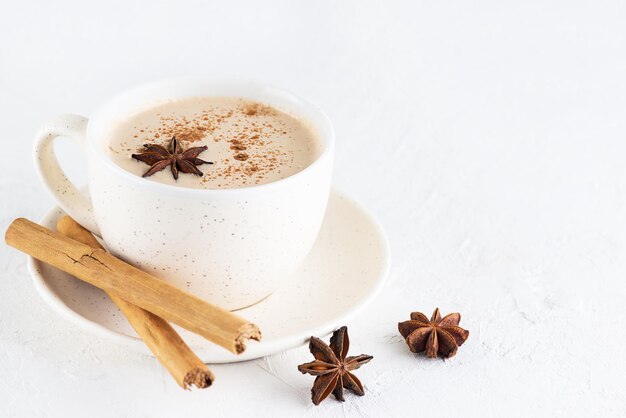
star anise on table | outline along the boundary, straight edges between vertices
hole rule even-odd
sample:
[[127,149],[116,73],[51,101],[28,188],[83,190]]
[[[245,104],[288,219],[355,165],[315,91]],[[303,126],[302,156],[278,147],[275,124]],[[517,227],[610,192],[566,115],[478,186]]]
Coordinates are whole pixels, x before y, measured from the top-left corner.
[[349,349],[349,340],[346,325],[334,332],[330,340],[330,345],[325,344],[321,339],[312,336],[308,347],[316,360],[298,366],[298,370],[304,374],[308,373],[316,377],[312,390],[312,401],[316,406],[325,399],[332,392],[337,400],[344,401],[343,393],[345,388],[360,396],[364,396],[364,389],[362,384],[352,372],[371,360],[372,356],[362,354],[357,356],[346,357]]
[[214,163],[197,158],[200,153],[207,150],[207,146],[193,147],[183,151],[179,141],[174,136],[170,141],[167,148],[157,144],[144,144],[144,152],[136,154],[132,154],[131,157],[152,166],[143,175],[143,177],[148,177],[170,166],[174,179],[178,179],[178,172],[193,174],[200,176],[204,175],[196,166],[206,164],[212,164]]
[[415,353],[425,352],[426,356],[430,358],[436,358],[438,355],[444,358],[448,358],[455,355],[459,346],[463,344],[467,339],[470,332],[458,326],[461,318],[460,313],[451,313],[442,318],[438,307],[436,308],[429,320],[423,313],[417,312],[411,313],[411,320],[398,323],[398,328],[401,335],[405,338],[410,350]]

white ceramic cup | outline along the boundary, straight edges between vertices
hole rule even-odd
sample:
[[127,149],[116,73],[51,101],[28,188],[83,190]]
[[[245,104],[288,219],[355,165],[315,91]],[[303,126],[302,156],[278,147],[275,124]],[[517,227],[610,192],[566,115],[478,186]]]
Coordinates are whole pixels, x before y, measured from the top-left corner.
[[[37,168],[42,180],[64,211],[104,240],[109,250],[117,256],[177,286],[228,309],[238,309],[258,302],[276,290],[295,270],[309,252],[320,229],[329,196],[334,148],[334,132],[329,120],[321,110],[294,94],[254,81],[185,78],[163,81],[133,89],[109,101],[91,119],[76,115],[62,115],[46,123],[37,134],[34,153]],[[242,97],[263,102],[304,118],[313,124],[323,142],[323,151],[313,163],[299,173],[271,183],[241,188],[209,190],[185,188],[164,184],[134,175],[120,168],[108,156],[105,135],[119,120],[158,101],[194,96],[221,96]],[[53,143],[57,137],[68,137],[83,148],[87,157],[89,194],[82,193],[66,178],[54,154]]]

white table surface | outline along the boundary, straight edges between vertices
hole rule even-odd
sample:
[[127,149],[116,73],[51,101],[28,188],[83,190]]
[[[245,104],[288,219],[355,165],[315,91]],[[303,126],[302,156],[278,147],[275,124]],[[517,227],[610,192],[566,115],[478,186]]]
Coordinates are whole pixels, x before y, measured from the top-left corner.
[[[80,330],[43,305],[25,270],[26,256],[4,246],[0,252],[0,417],[141,417],[274,415],[287,417],[366,416],[625,416],[626,180],[626,6],[622,1],[506,1],[336,2],[177,2],[5,2],[0,13],[0,143],[2,151],[0,221],[2,230],[18,215],[38,220],[53,203],[36,178],[30,155],[34,132],[47,118],[66,111],[90,115],[109,96],[142,82],[183,74],[236,74],[260,78],[302,94],[326,109],[335,123],[338,138],[335,184],[370,207],[384,226],[391,242],[393,263],[387,288],[365,313],[348,324],[354,353],[370,353],[375,359],[356,373],[366,385],[366,397],[347,396],[345,404],[329,399],[316,408],[309,401],[312,377],[299,374],[295,366],[311,358],[305,347],[243,364],[212,366],[218,380],[211,389],[183,392],[153,358],[135,354]],[[460,311],[471,336],[454,359],[434,361],[410,354],[395,325],[415,309],[429,313],[437,305],[445,312]],[[74,178],[81,179],[80,153],[62,146],[60,152]]]

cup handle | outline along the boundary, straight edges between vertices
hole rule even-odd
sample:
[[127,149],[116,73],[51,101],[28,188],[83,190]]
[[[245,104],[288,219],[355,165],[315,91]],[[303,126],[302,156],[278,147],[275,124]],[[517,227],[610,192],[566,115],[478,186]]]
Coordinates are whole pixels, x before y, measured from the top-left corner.
[[53,142],[59,137],[69,138],[82,148],[85,142],[88,119],[78,115],[67,114],[59,116],[49,121],[40,128],[36,136],[34,151],[35,164],[39,175],[43,183],[62,209],[84,227],[99,236],[100,232],[95,220],[92,203],[88,194],[81,193],[67,177],[60,166],[53,149]]

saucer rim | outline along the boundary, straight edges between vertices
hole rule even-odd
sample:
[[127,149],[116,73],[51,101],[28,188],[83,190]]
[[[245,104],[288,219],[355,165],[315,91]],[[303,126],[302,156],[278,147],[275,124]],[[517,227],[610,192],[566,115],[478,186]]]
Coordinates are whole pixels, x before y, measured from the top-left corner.
[[[225,351],[216,357],[214,352],[207,354],[203,353],[203,346],[189,345],[205,363],[219,364],[246,361],[280,353],[306,344],[311,334],[322,338],[328,335],[341,324],[347,322],[368,306],[380,293],[386,284],[391,264],[391,252],[389,242],[384,230],[376,218],[366,207],[350,196],[332,186],[331,193],[349,202],[354,208],[362,213],[374,231],[381,248],[380,273],[373,281],[374,285],[369,293],[352,306],[342,315],[336,317],[316,327],[296,332],[269,342],[251,343],[246,351],[238,356]],[[27,268],[38,294],[50,307],[62,317],[88,332],[110,340],[119,345],[127,347],[134,351],[155,357],[139,337],[122,334],[89,319],[72,310],[49,286],[37,264],[41,262],[28,255]],[[58,205],[55,205],[38,220],[42,224],[58,212],[65,213]]]

